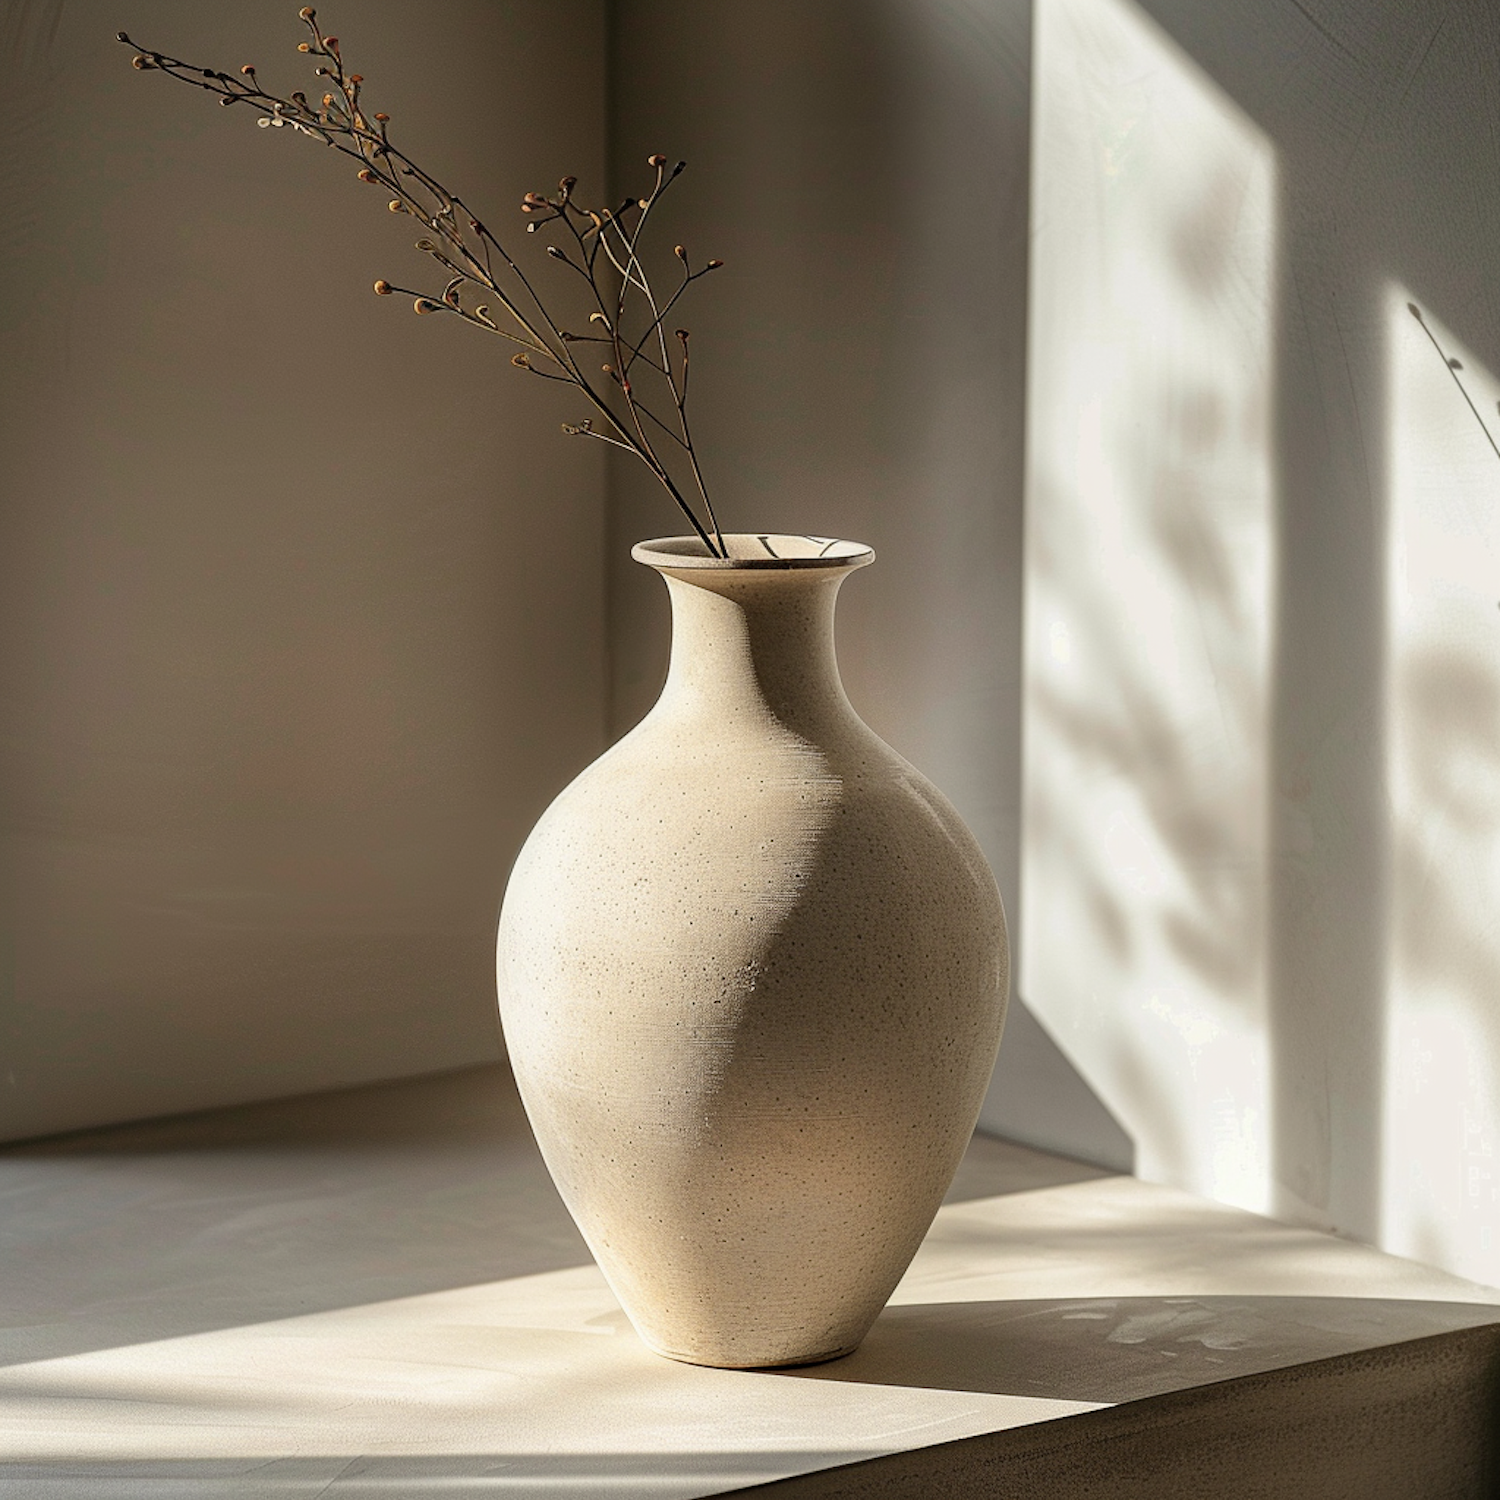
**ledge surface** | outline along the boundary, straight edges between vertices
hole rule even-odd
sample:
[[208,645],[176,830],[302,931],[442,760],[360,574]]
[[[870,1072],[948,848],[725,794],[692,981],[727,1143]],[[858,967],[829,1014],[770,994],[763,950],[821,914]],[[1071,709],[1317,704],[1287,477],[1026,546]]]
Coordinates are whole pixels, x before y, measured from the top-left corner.
[[[1150,1433],[1233,1398],[1244,1422],[1277,1390],[1296,1403],[1371,1407],[1369,1380],[1442,1392],[1441,1368],[1472,1386],[1494,1364],[1500,1293],[1361,1247],[980,1137],[922,1250],[862,1349],[829,1365],[780,1373],[708,1371],[651,1356],[630,1330],[546,1178],[505,1071],[494,1068],[7,1147],[0,1161],[0,1492],[50,1500],[90,1497],[323,1497],[497,1495],[700,1497],[757,1485],[792,1494],[1043,1494],[1068,1453],[1121,1441],[1150,1451]],[[1102,1494],[1126,1494],[1118,1465]],[[1091,1494],[1076,1476],[1055,1494]]]

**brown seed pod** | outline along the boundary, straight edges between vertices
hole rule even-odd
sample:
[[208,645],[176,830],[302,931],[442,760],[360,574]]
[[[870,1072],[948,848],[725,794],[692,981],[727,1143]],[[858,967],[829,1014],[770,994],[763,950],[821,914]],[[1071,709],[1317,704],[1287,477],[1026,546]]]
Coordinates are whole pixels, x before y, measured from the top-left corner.
[[647,160],[647,164],[654,168],[664,167],[669,159],[664,155],[660,153],[653,153]]
[[362,182],[371,183],[377,183],[379,179],[376,176],[369,168],[363,168],[358,171],[357,176]]
[[387,296],[392,294],[393,289],[386,279],[377,279],[373,284],[373,289],[376,295]]

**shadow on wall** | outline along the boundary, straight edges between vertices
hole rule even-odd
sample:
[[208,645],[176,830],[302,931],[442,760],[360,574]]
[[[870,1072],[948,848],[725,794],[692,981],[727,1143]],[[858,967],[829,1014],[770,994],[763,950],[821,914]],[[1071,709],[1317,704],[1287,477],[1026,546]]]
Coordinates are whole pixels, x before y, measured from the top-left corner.
[[[1421,325],[1410,318],[1408,289],[1393,283],[1387,292],[1390,368],[1389,640],[1387,746],[1391,833],[1384,1131],[1383,1232],[1389,1248],[1485,1280],[1496,1278],[1497,1183],[1494,1162],[1500,1129],[1500,854],[1500,463]],[[1442,347],[1462,364],[1463,380],[1481,411],[1495,412],[1500,381],[1440,324]]]
[[1266,140],[1164,36],[1117,0],[1046,0],[1038,14],[1027,555],[1025,735],[1026,801],[1022,990],[1133,1138],[1141,1172],[1252,1208],[1266,1207],[1265,821],[1271,559],[1270,313],[1275,165]]
[[[1278,581],[1272,755],[1270,979],[1277,1207],[1363,1238],[1400,1238],[1401,1227],[1381,1214],[1382,1186],[1425,1172],[1460,1180],[1466,1151],[1482,1154],[1460,1129],[1414,1153],[1412,1141],[1383,1127],[1382,1083],[1402,1061],[1386,1054],[1387,963],[1392,880],[1402,882],[1414,828],[1390,823],[1386,724],[1411,735],[1423,757],[1467,756],[1482,695],[1459,716],[1422,714],[1422,699],[1445,698],[1464,671],[1463,652],[1387,665],[1388,650],[1405,650],[1387,613],[1391,443],[1407,416],[1387,400],[1394,349],[1387,283],[1397,277],[1422,306],[1448,323],[1486,368],[1500,368],[1500,296],[1491,249],[1500,237],[1500,137],[1500,41],[1489,6],[1402,0],[1355,7],[1326,3],[1270,10],[1248,3],[1201,7],[1182,0],[1141,0],[1147,11],[1250,116],[1276,147],[1280,184],[1277,272],[1276,464]],[[1459,1255],[1459,1196],[1449,1197],[1440,1263],[1492,1281],[1500,1277],[1492,1192],[1484,1185],[1486,1226],[1467,1224],[1471,1242]],[[1468,970],[1460,1001],[1481,1056],[1462,1065],[1495,1068],[1497,992],[1481,971]],[[1469,648],[1491,661],[1500,645],[1493,603]],[[1490,916],[1467,913],[1461,947],[1487,946]],[[1495,1148],[1494,1082],[1488,1083],[1488,1119],[1470,1118],[1471,1131]],[[1452,591],[1453,574],[1428,581],[1433,593]],[[1417,832],[1431,826],[1430,809],[1416,809]],[[1469,1088],[1456,1073],[1437,1087]]]
[[[1026,994],[1136,1140],[1146,1172],[1368,1238],[1491,1282],[1500,1277],[1500,1002],[1491,929],[1500,543],[1493,458],[1432,350],[1414,344],[1429,396],[1413,396],[1415,375],[1394,379],[1418,330],[1404,310],[1413,299],[1452,334],[1480,387],[1500,368],[1500,34],[1488,7],[1432,0],[1267,8],[1250,0],[1038,0],[1039,244],[1067,208],[1103,228],[1075,238],[1033,275],[1034,341],[1056,308],[1095,298],[1115,311],[1115,334],[1132,316],[1154,360],[1179,364],[1165,401],[1146,382],[1113,386],[1108,326],[1092,346],[1082,312],[1072,364],[1049,347],[1033,349]],[[1116,196],[1170,159],[1170,131],[1190,135],[1182,76],[1265,152],[1271,195],[1260,210],[1243,174],[1205,173],[1139,239]],[[1236,493],[1203,454],[1233,452],[1257,423],[1264,438],[1264,502],[1246,530],[1227,528]],[[1148,560],[1164,591],[1148,594],[1080,565],[1124,496],[1135,529],[1113,560]],[[1213,382],[1187,378],[1217,337],[1259,391],[1264,410],[1215,398]],[[1229,1056],[1212,1091],[1196,1088],[1204,1051],[1241,1027],[1243,1074]],[[1077,171],[1061,184],[1042,175],[1050,141],[1075,139]],[[1093,1016],[1127,1017],[1130,1046],[1089,1035]],[[1110,440],[1088,486],[1077,454],[1102,432]],[[1069,658],[1087,662],[1092,692],[1067,695]],[[1148,39],[1132,73],[1104,43]],[[1076,379],[1036,383],[1050,358]],[[1193,636],[1210,671],[1188,681]],[[1123,1009],[1119,976],[1147,976]],[[1411,548],[1434,524],[1444,533],[1418,557]],[[1267,275],[1246,277],[1259,236]],[[1072,778],[1040,752],[1077,756]],[[1447,400],[1448,425],[1416,408]],[[1139,624],[1154,610],[1167,626],[1154,634]]]

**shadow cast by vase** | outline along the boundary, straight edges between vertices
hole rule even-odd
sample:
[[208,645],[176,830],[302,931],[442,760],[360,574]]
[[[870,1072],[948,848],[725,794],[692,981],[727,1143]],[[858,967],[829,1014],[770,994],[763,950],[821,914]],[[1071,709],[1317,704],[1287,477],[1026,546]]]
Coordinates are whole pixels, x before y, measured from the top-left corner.
[[793,1377],[1115,1404],[1456,1331],[1500,1323],[1500,1310],[1493,1305],[1354,1297],[1194,1296],[956,1302],[892,1305],[883,1312],[859,1351],[829,1364],[786,1373]]

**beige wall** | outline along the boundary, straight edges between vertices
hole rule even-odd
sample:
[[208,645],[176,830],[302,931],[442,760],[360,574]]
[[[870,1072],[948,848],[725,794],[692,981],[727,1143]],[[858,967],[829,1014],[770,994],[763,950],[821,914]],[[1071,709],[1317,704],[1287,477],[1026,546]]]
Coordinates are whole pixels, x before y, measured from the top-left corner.
[[[558,434],[559,405],[476,334],[370,295],[373,277],[423,274],[409,234],[341,158],[160,77],[133,72],[115,31],[218,67],[254,60],[268,84],[312,86],[291,0],[208,6],[184,0],[14,0],[0,9],[4,200],[0,265],[0,698],[5,713],[0,808],[0,1136],[12,1137],[456,1065],[499,1055],[492,996],[492,921],[514,848],[550,797],[603,743],[599,457]],[[603,10],[598,0],[349,0],[323,9],[408,145],[509,227],[520,192],[571,171],[598,184],[602,174]]]

